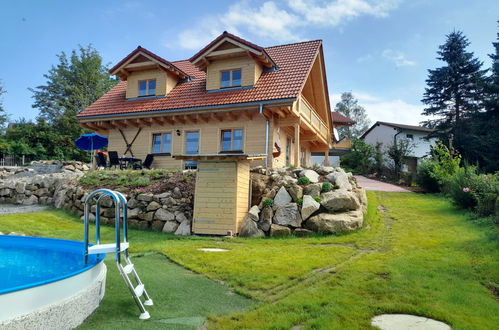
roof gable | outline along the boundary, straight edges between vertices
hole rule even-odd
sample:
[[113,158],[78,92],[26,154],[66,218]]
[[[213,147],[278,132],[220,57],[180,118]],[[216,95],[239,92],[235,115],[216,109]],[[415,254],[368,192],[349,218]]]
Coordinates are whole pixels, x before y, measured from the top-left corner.
[[382,125],[388,127],[389,127],[400,130],[401,131],[418,131],[428,133],[430,133],[434,131],[433,129],[425,127],[412,125],[401,124],[386,122],[378,121],[370,127],[367,131],[362,134],[361,139],[365,137],[370,132],[375,128]]
[[188,78],[190,76],[170,62],[164,59],[144,48],[139,46],[109,70],[109,74],[116,75],[122,80],[126,80],[131,71],[145,70],[151,68],[159,68],[171,73],[182,79]]
[[247,55],[251,57],[256,61],[267,67],[275,67],[276,65],[273,59],[269,55],[264,48],[250,42],[225,31],[223,33],[194,55],[188,60],[191,62],[202,71],[205,71],[210,59],[225,57]]

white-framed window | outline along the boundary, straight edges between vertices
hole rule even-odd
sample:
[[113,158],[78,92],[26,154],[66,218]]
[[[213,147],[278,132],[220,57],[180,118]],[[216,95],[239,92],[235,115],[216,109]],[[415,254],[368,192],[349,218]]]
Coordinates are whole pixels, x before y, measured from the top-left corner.
[[244,133],[243,129],[222,129],[221,132],[221,151],[224,152],[230,151],[231,152],[238,151],[243,152],[243,137]]
[[152,153],[171,153],[172,132],[167,132],[169,133],[159,133],[153,134],[152,145]]
[[242,73],[241,69],[235,69],[233,70],[221,71],[221,77],[220,88],[225,88],[236,87],[241,86],[241,81]]
[[142,80],[138,82],[138,95],[139,97],[146,96],[152,96],[156,94],[156,79],[151,79],[149,80]]
[[413,134],[406,134],[406,137],[409,139],[413,140],[414,138]]

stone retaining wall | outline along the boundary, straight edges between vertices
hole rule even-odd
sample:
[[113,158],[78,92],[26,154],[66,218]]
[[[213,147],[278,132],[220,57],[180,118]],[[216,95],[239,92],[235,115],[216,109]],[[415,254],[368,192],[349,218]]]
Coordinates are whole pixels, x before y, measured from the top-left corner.
[[364,215],[367,210],[367,199],[365,191],[359,186],[351,173],[346,173],[342,168],[324,167],[319,167],[315,170],[307,169],[268,169],[260,167],[252,170],[252,199],[253,207],[250,209],[239,236],[248,237],[281,236],[294,234],[298,236],[308,235],[314,232],[328,234],[349,232],[362,227]]

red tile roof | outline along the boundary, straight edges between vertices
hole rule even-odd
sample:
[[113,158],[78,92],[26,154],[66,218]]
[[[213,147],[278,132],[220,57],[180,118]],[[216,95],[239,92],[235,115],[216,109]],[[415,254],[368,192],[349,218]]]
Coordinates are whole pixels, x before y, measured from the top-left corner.
[[171,62],[178,68],[194,78],[194,80],[180,83],[164,97],[150,99],[132,100],[126,100],[125,96],[127,81],[122,81],[78,115],[79,119],[90,116],[102,116],[122,114],[139,114],[139,112],[181,109],[199,107],[214,107],[223,105],[294,98],[298,97],[309,73],[322,44],[322,40],[316,40],[264,48],[280,69],[276,71],[263,72],[259,79],[253,88],[212,92],[207,92],[205,73],[199,70],[187,60]]
[[138,53],[142,52],[150,56],[159,62],[169,67],[173,70],[177,70],[178,71],[184,76],[188,76],[188,74],[187,74],[170,62],[163,58],[140,46],[139,45],[136,49],[129,54],[123,59],[110,69],[109,72],[111,74],[126,62]]
[[333,123],[341,125],[351,125],[355,124],[355,121],[337,112],[331,112],[331,115]]

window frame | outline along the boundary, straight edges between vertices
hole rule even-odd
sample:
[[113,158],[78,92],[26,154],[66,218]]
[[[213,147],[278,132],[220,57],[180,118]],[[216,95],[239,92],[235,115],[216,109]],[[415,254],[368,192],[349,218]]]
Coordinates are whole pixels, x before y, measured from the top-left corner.
[[[157,155],[161,155],[170,156],[172,151],[173,145],[173,132],[171,131],[164,131],[160,132],[152,133],[151,146],[151,154]],[[171,135],[170,136],[170,151],[168,152],[163,151],[164,145],[164,135],[166,135],[167,134]],[[154,141],[155,136],[160,136],[160,143],[159,147],[160,151],[155,153],[154,149],[155,139]]]
[[[193,130],[184,130],[183,135],[184,133],[184,153],[187,154],[192,155],[196,155],[200,153],[201,130],[191,129]],[[192,154],[187,152],[187,139],[188,133],[198,133],[197,146],[197,153]],[[197,161],[185,161],[184,159],[183,167],[186,169],[197,169]]]
[[[147,97],[154,96],[156,95],[157,85],[157,79],[155,78],[151,78],[153,79],[148,79],[138,80],[138,97]],[[147,83],[146,84],[145,95],[140,95],[140,90],[141,92],[140,85],[143,82]],[[150,86],[149,86],[151,81],[154,81],[155,83],[154,94],[151,94],[150,91]]]
[[[242,87],[242,68],[236,68],[232,69],[220,70],[220,89],[224,89],[238,87]],[[225,73],[228,72],[229,74],[229,85],[225,87],[223,86],[222,85],[223,80],[222,79],[223,73]],[[234,85],[233,80],[234,82],[233,75],[234,71],[240,71],[239,85]]]
[[[244,128],[242,127],[235,127],[231,128],[222,128],[219,130],[219,134],[220,138],[219,141],[220,145],[219,149],[219,153],[244,153],[245,142],[244,144],[245,135]],[[231,131],[230,149],[228,150],[223,150],[223,132],[227,132],[225,131]],[[241,149],[234,149],[234,141],[235,141],[234,137],[235,131],[240,131],[242,132],[241,143]]]

